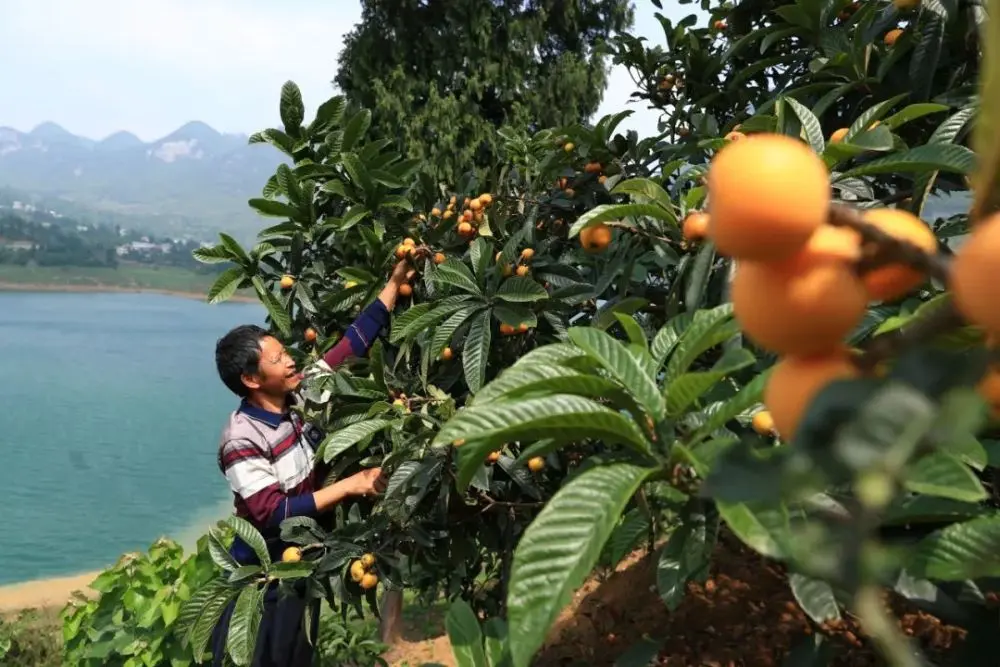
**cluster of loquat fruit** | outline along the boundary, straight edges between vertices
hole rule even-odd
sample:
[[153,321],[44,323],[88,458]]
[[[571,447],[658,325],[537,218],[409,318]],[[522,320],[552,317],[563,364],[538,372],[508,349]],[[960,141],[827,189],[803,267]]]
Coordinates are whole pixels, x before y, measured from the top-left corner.
[[[474,198],[466,197],[463,202],[456,229],[457,233],[465,239],[470,240],[476,236],[479,226],[484,222],[487,208],[494,202],[491,193],[484,193]],[[432,226],[436,226],[437,222],[433,219],[449,220],[455,216],[457,204],[457,196],[452,195],[444,210],[435,206],[430,213]],[[420,215],[420,221],[427,221],[426,216]]]
[[[870,302],[893,302],[920,286],[927,277],[897,252],[893,253],[872,238],[890,239],[897,248],[933,256],[939,248],[933,231],[910,211],[877,207],[853,214],[854,225],[845,224],[846,207],[832,202],[828,171],[822,159],[802,142],[789,136],[761,133],[727,144],[713,157],[708,173],[708,212],[692,212],[684,222],[684,235],[689,238],[709,237],[719,252],[737,261],[730,290],[735,315],[747,337],[757,345],[780,356],[763,393],[767,412],[754,417],[754,428],[763,433],[775,430],[784,440],[792,440],[800,420],[819,391],[833,381],[857,377],[862,373],[844,340],[863,319]],[[1000,217],[979,227],[955,261],[950,282],[958,308],[970,322],[1000,336],[1000,311],[989,296],[990,267],[1000,255]]]
[[[533,473],[537,473],[544,469],[545,465],[545,459],[539,455],[528,459],[526,466]],[[499,461],[501,454],[501,450],[494,450],[487,455],[487,462],[490,464],[495,464]]]
[[372,553],[367,553],[352,562],[349,568],[350,578],[364,590],[368,590],[374,588],[378,583],[378,575],[373,571],[376,561],[375,557]]

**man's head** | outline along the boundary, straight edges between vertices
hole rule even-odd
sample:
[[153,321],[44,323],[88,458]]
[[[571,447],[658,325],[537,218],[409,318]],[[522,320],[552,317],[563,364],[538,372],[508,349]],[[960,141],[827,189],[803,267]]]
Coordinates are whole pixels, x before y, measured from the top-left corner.
[[255,392],[272,397],[280,397],[296,389],[302,380],[293,360],[287,353],[283,345],[263,328],[253,325],[242,325],[231,330],[218,341],[216,347],[216,363],[219,375],[225,385],[238,396],[250,398]]

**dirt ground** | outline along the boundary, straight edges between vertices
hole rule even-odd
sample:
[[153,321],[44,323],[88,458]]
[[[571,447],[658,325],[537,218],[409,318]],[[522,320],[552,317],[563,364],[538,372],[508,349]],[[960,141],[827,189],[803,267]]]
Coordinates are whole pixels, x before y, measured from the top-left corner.
[[[835,627],[818,628],[800,611],[779,568],[739,545],[728,543],[717,546],[710,577],[704,585],[689,585],[688,597],[674,613],[667,611],[655,588],[655,557],[638,552],[627,558],[605,582],[588,581],[557,621],[546,645],[533,663],[538,667],[610,666],[627,649],[645,638],[667,639],[653,667],[779,667],[790,648],[800,637],[823,631],[839,649],[832,667],[873,667],[884,664],[855,622],[847,618]],[[446,636],[429,637],[428,629],[436,625],[442,635],[442,620],[416,616],[409,611],[402,639],[385,657],[393,666],[414,667],[431,661],[454,667]],[[931,659],[942,659],[964,640],[964,630],[943,624],[936,618],[898,602],[892,603],[904,632],[915,638]]]

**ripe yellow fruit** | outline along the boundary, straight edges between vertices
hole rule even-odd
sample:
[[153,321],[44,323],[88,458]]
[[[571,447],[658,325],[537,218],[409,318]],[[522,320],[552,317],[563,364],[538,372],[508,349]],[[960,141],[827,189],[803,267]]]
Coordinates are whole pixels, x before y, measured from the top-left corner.
[[454,214],[453,210],[449,209],[443,213],[442,217],[445,221],[446,220],[450,219]]
[[350,575],[353,581],[359,584],[366,573],[366,569],[361,560],[355,560],[351,563],[350,570]]
[[473,212],[469,209],[465,209],[462,213],[462,217],[461,219],[465,222],[470,222],[473,220],[474,216]]
[[863,284],[849,265],[838,261],[806,261],[802,258],[778,264],[742,261],[737,264],[731,290],[734,314],[747,336],[761,347],[780,354],[808,355],[823,352],[838,345],[862,319],[866,311],[868,297]]
[[526,261],[531,260],[535,253],[535,251],[531,248],[526,248],[522,250],[520,255],[521,259]]
[[525,323],[524,324],[523,322],[518,325],[517,330],[520,333],[525,333],[529,330],[529,326]]
[[479,199],[484,206],[489,206],[493,201],[493,196],[489,193],[484,193],[479,196]]
[[469,204],[470,209],[475,212],[481,210],[483,206],[481,201],[477,198],[471,200]]
[[458,439],[452,442],[453,446],[458,447],[463,445],[467,442],[466,441],[465,439]]
[[453,359],[453,350],[449,347],[445,347],[442,351],[441,358],[446,361]]
[[435,207],[431,210],[431,215],[436,217],[440,217],[442,213],[442,212],[439,208]]
[[360,561],[363,567],[367,570],[372,568],[375,564],[376,560],[374,554],[370,553],[364,553],[361,558]]
[[991,417],[995,419],[1000,418],[1000,371],[996,366],[991,366],[976,387],[977,391],[986,402],[990,410]]
[[302,558],[302,548],[292,546],[285,549],[282,554],[282,562],[287,562],[291,563],[300,562]]
[[841,349],[823,356],[805,357],[787,357],[781,360],[773,367],[764,392],[764,403],[771,414],[777,431],[785,441],[793,440],[800,422],[810,405],[824,387],[836,380],[857,378],[859,374],[846,352]]
[[727,26],[727,23],[723,20],[718,20],[714,22],[713,27],[717,30],[725,30]]
[[580,240],[581,244],[586,251],[590,253],[596,253],[603,252],[608,246],[612,239],[612,231],[610,227],[602,222],[583,229],[580,233]]
[[455,206],[457,201],[457,197],[454,195],[450,197],[450,198],[448,206],[450,207],[454,207]]
[[545,466],[545,460],[541,457],[533,457],[527,461],[527,466],[530,471],[536,473],[541,471]]
[[462,221],[458,226],[458,233],[464,236],[468,236],[472,234],[474,230],[471,224],[468,222]]
[[755,432],[761,435],[771,435],[775,429],[774,421],[770,413],[766,410],[755,413],[752,419],[752,426]]
[[571,142],[567,142],[564,146],[564,151],[568,153],[573,151],[575,147],[575,145]]
[[412,238],[408,237],[403,240],[403,245],[409,246],[411,247],[415,246],[415,240]]
[[502,275],[505,277],[510,277],[513,273],[513,267],[509,264],[505,264],[502,268]]
[[709,215],[699,211],[695,211],[688,214],[683,223],[682,229],[683,237],[690,241],[695,241],[703,239],[707,235],[709,224]]
[[720,252],[735,258],[758,261],[775,261],[789,258],[804,246],[814,231],[827,221],[830,199],[829,175],[824,162],[807,146],[797,139],[778,134],[754,134],[744,140],[728,143],[713,158],[708,174],[709,200],[709,234]]
[[398,259],[402,259],[406,257],[412,247],[405,244],[401,244],[396,248],[395,255]]
[[969,323],[982,327],[987,333],[995,336],[1000,334],[1000,308],[996,295],[996,268],[1000,252],[1000,214],[994,214],[974,227],[970,236],[959,249],[952,263],[950,275],[950,286],[956,308]]
[[529,267],[525,265],[520,265],[516,270],[516,275],[522,277],[526,277],[529,273]]
[[509,335],[513,334],[516,330],[513,326],[505,323],[499,325],[499,330],[502,335]]
[[399,295],[404,297],[408,297],[412,295],[413,290],[411,285],[407,283],[404,283],[399,286]]
[[290,289],[294,285],[295,281],[293,277],[289,275],[284,275],[280,280],[280,287],[283,289]]
[[477,225],[482,223],[486,217],[481,209],[480,211],[476,211],[474,215],[474,219]]
[[830,139],[829,138],[830,143],[839,143],[843,141],[849,131],[849,128],[839,128],[831,134]]
[[370,573],[365,573],[360,582],[360,587],[365,590],[369,590],[377,586],[379,580],[376,574]]
[[437,252],[434,256],[434,263],[437,264],[442,264],[445,260],[446,262],[446,257],[443,253],[439,252]]
[[314,342],[317,337],[317,332],[312,328],[307,328],[304,333],[304,339],[308,342]]
[[901,29],[897,28],[890,31],[885,35],[884,40],[884,44],[889,47],[892,47],[903,33],[904,31]]
[[[902,240],[908,241],[927,253],[936,253],[938,246],[936,236],[928,225],[912,213],[903,209],[880,208],[866,211],[863,215],[863,220],[890,236]],[[863,280],[871,300],[890,301],[900,298],[924,282],[926,278],[922,273],[908,266],[900,264],[889,264],[864,274]]]
[[487,457],[487,461],[492,464],[496,463],[499,460],[501,453],[500,451],[492,451]]

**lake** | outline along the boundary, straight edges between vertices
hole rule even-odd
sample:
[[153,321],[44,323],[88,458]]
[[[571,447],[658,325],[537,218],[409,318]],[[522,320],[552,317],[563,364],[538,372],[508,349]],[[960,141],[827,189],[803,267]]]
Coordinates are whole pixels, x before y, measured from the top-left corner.
[[153,294],[51,293],[0,293],[0,507],[4,508],[0,544],[0,584],[82,572],[107,567],[123,552],[143,549],[163,534],[189,543],[212,522],[228,514],[231,505],[226,483],[215,463],[220,428],[238,400],[219,382],[214,365],[214,342],[231,327],[241,323],[263,323],[264,311],[258,304],[235,303],[212,306],[197,300]]

